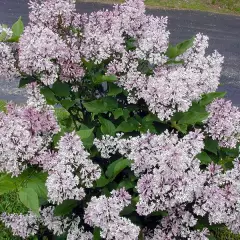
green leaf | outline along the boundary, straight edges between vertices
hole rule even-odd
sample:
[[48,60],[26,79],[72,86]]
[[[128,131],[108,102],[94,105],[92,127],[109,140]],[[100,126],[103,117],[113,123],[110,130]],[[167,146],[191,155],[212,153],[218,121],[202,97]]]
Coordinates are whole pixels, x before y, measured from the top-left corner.
[[38,196],[35,190],[31,188],[22,188],[19,192],[19,198],[22,203],[28,208],[32,210],[34,213],[39,214],[39,206],[40,208]]
[[188,40],[184,41],[183,42],[176,45],[178,51],[178,55],[180,55],[187,51],[188,49],[192,47],[195,39],[195,37],[192,38]]
[[[54,236],[54,240],[66,240],[67,238],[67,234],[65,233],[59,236]],[[42,239],[45,240],[51,240],[49,239]]]
[[96,180],[96,186],[99,187],[104,187],[105,186],[110,182],[109,179],[108,179],[103,175],[102,174],[100,178]]
[[212,160],[206,152],[203,152],[199,153],[197,156],[196,154],[196,158],[198,158],[201,162],[203,164],[207,165],[212,162]]
[[117,108],[118,106],[117,100],[114,98],[110,97],[106,97],[101,99],[90,101],[92,102],[87,102],[83,103],[84,106],[88,112],[91,112],[95,114],[103,113],[109,111],[111,111]]
[[1,178],[0,181],[0,195],[13,191],[16,189],[16,184],[15,186],[14,180]]
[[171,59],[177,58],[175,57],[178,56],[178,51],[176,47],[170,44],[167,50],[166,55]]
[[198,103],[194,102],[193,101],[192,105],[187,112],[180,113],[175,115],[174,118],[178,120],[178,124],[180,125],[182,124],[189,125],[193,125],[197,123],[200,123],[208,117],[209,113],[206,111],[205,106],[200,106]]
[[217,155],[219,147],[218,146],[218,142],[215,140],[208,138],[204,140],[205,144],[205,149],[210,152],[215,153],[213,154]]
[[91,61],[87,61],[83,58],[82,57],[82,62],[84,67],[89,71],[91,71],[94,66],[94,62],[90,60]]
[[155,211],[151,213],[150,216],[162,216],[163,217],[168,215],[168,212],[166,211]]
[[184,114],[183,118],[180,119],[178,123],[180,124],[184,124],[193,125],[197,123],[200,123],[208,117],[209,113],[206,111],[198,112],[191,111],[184,113]]
[[53,137],[53,141],[54,147],[57,147],[58,145],[58,143],[62,136],[64,136],[65,132],[66,131],[61,130],[61,131],[54,135]]
[[120,212],[120,216],[124,216],[128,215],[132,213],[136,210],[136,205],[133,203],[129,204],[128,206],[124,207],[122,211]]
[[169,60],[165,63],[168,64],[184,64],[184,61],[182,60],[177,61],[175,60]]
[[116,129],[113,123],[110,121],[104,118],[100,117],[99,116],[99,121],[101,124],[101,132],[105,135],[109,135],[114,136],[116,131]]
[[141,125],[140,131],[146,133],[148,131],[151,133],[157,133],[157,131],[153,124],[153,122],[147,121],[143,121]]
[[115,96],[121,93],[122,93],[123,89],[122,91],[122,88],[121,88],[115,84],[111,83],[109,83],[108,86],[108,94],[106,95],[111,96]]
[[74,200],[64,200],[61,204],[55,207],[54,214],[56,216],[62,216],[66,215],[73,212],[71,211],[78,205],[78,201]]
[[126,120],[130,117],[129,116],[130,113],[128,109],[123,109],[123,116],[125,121],[128,121]]
[[21,78],[19,82],[19,86],[17,87],[21,88],[28,84],[36,81],[36,79],[30,76],[25,77]]
[[75,101],[68,99],[63,99],[65,100],[61,100],[60,102],[63,107],[67,110],[75,104]]
[[172,127],[173,127],[179,131],[185,134],[187,133],[188,124],[187,126],[187,124],[183,124],[179,125],[174,123],[172,123]]
[[41,172],[35,172],[35,173],[31,175],[28,179],[27,184],[26,182],[26,187],[34,190],[37,194],[39,198],[47,199],[47,189],[45,183],[46,183],[47,175],[48,177],[47,173]]
[[161,122],[157,116],[155,114],[149,113],[148,115],[143,118],[143,121],[149,122],[153,122],[153,121],[157,122]]
[[95,227],[94,229],[93,236],[93,240],[100,240],[101,238],[100,233],[101,229],[99,227]]
[[133,50],[136,49],[136,40],[135,39],[131,37],[132,38],[127,39],[126,42],[126,48],[129,52],[129,50]]
[[115,179],[116,176],[123,170],[128,167],[130,167],[131,163],[131,161],[127,159],[120,158],[109,165],[106,171],[106,173],[105,173],[108,178],[112,180],[111,181]]
[[131,118],[126,121],[124,121],[121,123],[120,124],[117,128],[116,131],[119,132],[127,132],[138,131],[139,126],[139,122],[134,119],[135,118]]
[[94,128],[89,129],[89,128],[82,124],[81,129],[77,132],[78,134],[81,138],[81,139],[85,139],[90,137],[92,135]]
[[4,41],[6,39],[7,35],[8,34],[4,31],[2,31],[0,35],[0,42]]
[[63,82],[57,81],[53,84],[52,89],[52,90],[57,96],[62,97],[68,97],[70,94],[70,88],[68,84]]
[[114,119],[118,119],[119,117],[123,116],[123,109],[119,108],[113,111]]
[[217,240],[212,233],[209,237],[208,235],[208,239],[211,240]]
[[11,39],[8,40],[10,41],[14,41],[12,42],[18,41],[19,38],[23,32],[24,28],[24,25],[20,16],[19,18],[12,26],[12,30],[13,34]]
[[125,179],[119,183],[118,188],[123,188],[123,186],[126,190],[134,188],[135,186],[134,182],[129,179]]
[[48,104],[53,105],[57,103],[58,101],[55,96],[51,89],[48,87],[43,87],[45,88],[41,88],[40,92],[42,93],[40,94],[43,94]]
[[176,45],[177,46],[169,45],[169,46],[167,50],[166,54],[170,59],[174,59],[178,56],[182,54],[187,51],[187,50],[193,46],[193,43],[195,38],[191,38],[191,39],[185,41]]
[[226,92],[213,92],[211,93],[205,94],[203,95],[201,100],[199,102],[200,106],[205,106],[211,103],[214,99],[219,98],[223,98],[226,94]]
[[117,77],[114,75],[102,75],[98,76],[98,77],[94,79],[94,83],[101,84],[99,83],[108,82],[113,82],[117,81]]
[[149,61],[145,60],[141,59],[143,60],[138,60],[138,65],[137,70],[144,74],[148,76],[153,74],[153,65],[150,64]]
[[90,129],[86,126],[83,124],[82,124],[80,129],[81,130],[77,131],[77,133],[80,137],[83,143],[84,147],[89,148],[91,148],[93,144],[94,136],[93,132],[94,128]]

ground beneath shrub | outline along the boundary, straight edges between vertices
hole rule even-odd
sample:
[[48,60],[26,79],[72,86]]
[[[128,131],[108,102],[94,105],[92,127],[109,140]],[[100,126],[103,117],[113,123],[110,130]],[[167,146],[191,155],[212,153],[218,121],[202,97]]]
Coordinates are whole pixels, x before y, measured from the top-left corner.
[[[196,11],[176,10],[147,9],[147,13],[157,16],[169,16],[169,29],[171,33],[171,42],[176,43],[190,38],[195,34],[199,32],[206,34],[210,37],[210,42],[209,53],[217,49],[221,54],[225,56],[225,62],[221,78],[221,82],[222,84],[219,89],[221,91],[227,91],[227,97],[232,100],[235,105],[240,105],[240,40],[240,32],[239,28],[240,24],[240,16],[217,14],[213,13]],[[0,17],[0,23],[12,24],[21,15],[26,24],[28,20],[28,5],[26,0],[17,0],[13,1],[5,0],[1,0]],[[9,100],[10,99],[20,102],[24,101],[24,92],[17,92],[16,81],[11,82],[13,83],[1,83],[0,88],[0,98]],[[104,8],[112,9],[111,5],[96,3],[82,2],[77,4],[77,8],[79,12],[91,12]]]

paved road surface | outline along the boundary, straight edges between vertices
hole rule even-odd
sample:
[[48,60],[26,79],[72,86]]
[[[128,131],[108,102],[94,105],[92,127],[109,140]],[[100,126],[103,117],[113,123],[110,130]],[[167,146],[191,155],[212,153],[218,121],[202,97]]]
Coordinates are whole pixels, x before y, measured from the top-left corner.
[[[240,106],[240,17],[236,16],[224,15],[209,13],[194,11],[161,10],[160,10],[154,9],[149,9],[146,13],[161,16],[169,16],[169,29],[171,33],[170,39],[173,44],[187,39],[199,32],[206,34],[210,37],[210,42],[209,53],[216,49],[223,55],[226,57],[221,79],[222,86],[218,89],[222,91],[224,90],[228,92],[227,97],[232,100],[235,104]],[[12,24],[21,15],[26,25],[28,19],[28,11],[27,0],[0,0],[0,23]],[[24,101],[23,93],[16,93],[16,89],[13,89],[14,81],[10,84],[0,84],[0,98],[10,99],[14,99],[17,101]],[[111,6],[102,4],[92,3],[81,3],[77,5],[78,11],[82,13],[87,12],[87,13],[104,8],[111,8]]]

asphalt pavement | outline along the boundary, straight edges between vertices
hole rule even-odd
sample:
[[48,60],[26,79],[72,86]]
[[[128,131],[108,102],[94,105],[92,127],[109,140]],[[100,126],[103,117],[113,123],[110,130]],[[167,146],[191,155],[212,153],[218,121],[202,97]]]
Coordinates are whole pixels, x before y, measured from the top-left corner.
[[[221,85],[219,88],[220,91],[227,91],[227,98],[231,99],[235,105],[240,106],[240,16],[218,14],[198,11],[176,10],[147,9],[147,14],[151,14],[157,16],[168,16],[169,20],[168,28],[171,32],[170,39],[171,43],[177,43],[190,38],[198,32],[208,35],[210,39],[208,52],[210,53],[216,49],[225,57],[224,65],[221,78]],[[26,25],[28,21],[28,0],[0,0],[0,23],[11,24],[15,22],[20,15]],[[10,99],[20,102],[25,101],[24,92],[17,90],[17,84],[15,80],[10,83],[0,82],[0,98],[9,100]],[[111,5],[95,3],[83,3],[85,2],[77,4],[77,10],[81,13],[88,13],[102,9],[112,9]]]

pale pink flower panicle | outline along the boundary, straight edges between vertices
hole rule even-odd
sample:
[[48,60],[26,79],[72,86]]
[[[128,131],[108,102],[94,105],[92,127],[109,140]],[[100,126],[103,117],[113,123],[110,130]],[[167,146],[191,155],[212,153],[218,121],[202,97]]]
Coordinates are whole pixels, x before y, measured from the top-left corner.
[[211,103],[207,108],[208,112],[209,112],[209,116],[206,122],[205,129],[208,134],[215,140],[218,140],[219,144],[219,146],[223,147],[234,148],[239,141],[240,139],[240,112],[238,108],[239,107],[232,106],[232,102],[231,101],[227,101],[223,99],[218,99]]

